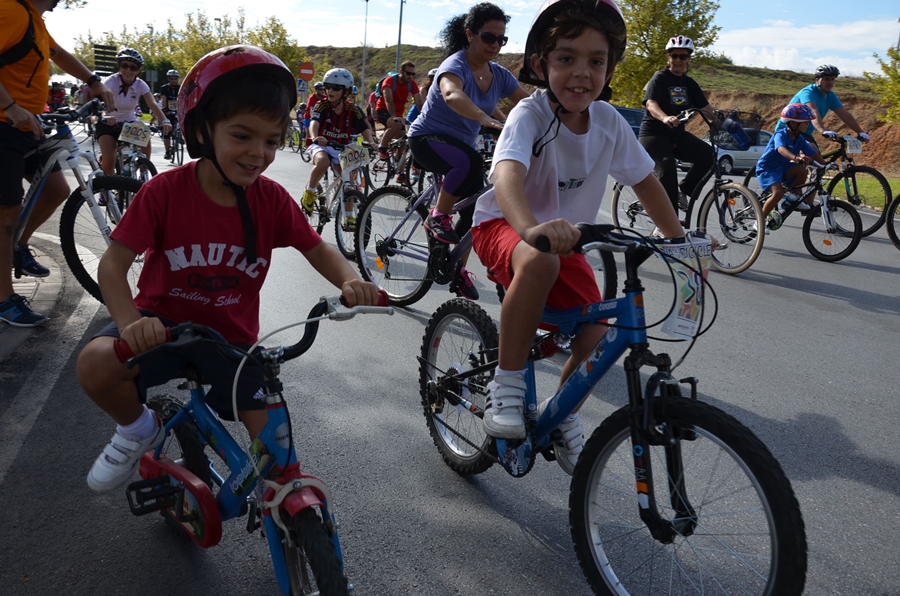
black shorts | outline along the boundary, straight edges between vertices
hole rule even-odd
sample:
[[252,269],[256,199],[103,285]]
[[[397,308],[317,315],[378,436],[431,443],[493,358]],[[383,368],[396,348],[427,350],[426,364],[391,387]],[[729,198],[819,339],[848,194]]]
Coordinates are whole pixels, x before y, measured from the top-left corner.
[[172,128],[168,133],[164,135],[164,138],[171,139],[177,128],[178,124],[177,113],[171,111],[163,110],[164,115],[169,119],[171,124]]
[[118,123],[114,125],[110,125],[98,122],[95,128],[95,136],[98,140],[101,136],[108,135],[113,136],[116,140],[121,133],[124,123]]
[[[35,149],[39,143],[34,137],[32,133],[19,130],[4,122],[0,122],[0,182],[0,206],[21,206],[25,193],[23,179],[33,177],[42,159],[46,160],[49,156],[40,157],[36,152],[26,157],[27,153]],[[58,162],[51,170],[55,172],[61,169]]]
[[[183,370],[187,364],[193,364],[201,373],[203,385],[211,385],[207,392],[206,402],[223,420],[234,420],[232,405],[232,387],[235,373],[240,361],[231,359],[211,348],[211,344],[201,344],[195,348],[186,349],[178,353],[162,350],[140,363],[141,372],[135,379],[141,403],[145,402],[148,388],[164,384],[174,379],[184,378]],[[265,409],[262,368],[249,359],[242,370],[238,385],[237,406],[239,411]],[[112,322],[92,337],[120,337],[118,327]],[[167,326],[174,326],[174,322],[151,312],[142,310],[141,315],[158,318]],[[242,349],[248,349],[249,345],[235,345]]]
[[391,117],[389,111],[385,109],[386,110],[375,110],[375,117],[378,122],[384,126],[387,126],[387,122]]

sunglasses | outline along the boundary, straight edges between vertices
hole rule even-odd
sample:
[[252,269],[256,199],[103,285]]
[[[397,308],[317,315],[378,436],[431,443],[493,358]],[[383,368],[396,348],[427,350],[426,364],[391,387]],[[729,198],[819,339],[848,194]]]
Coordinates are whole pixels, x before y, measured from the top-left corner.
[[497,42],[501,48],[508,43],[509,39],[507,36],[498,36],[492,33],[483,31],[478,34],[478,35],[483,42],[488,45],[492,45]]
[[404,74],[408,77],[414,77],[417,75],[415,74],[417,73],[413,72],[404,71]]
[[124,61],[119,63],[119,68],[122,69],[136,72],[140,71],[141,67],[135,63],[127,62]]
[[329,84],[325,84],[324,87],[326,91],[343,91],[347,88],[341,85]]
[[691,55],[689,54],[680,54],[670,53],[669,55],[672,59],[677,60],[685,61],[689,59]]

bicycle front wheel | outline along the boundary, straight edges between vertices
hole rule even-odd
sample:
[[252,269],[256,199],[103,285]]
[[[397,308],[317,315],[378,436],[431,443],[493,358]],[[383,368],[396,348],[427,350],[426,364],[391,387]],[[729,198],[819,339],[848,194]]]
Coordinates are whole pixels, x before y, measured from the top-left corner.
[[[354,190],[343,190],[343,204],[338,197],[335,202],[334,222],[337,247],[344,257],[352,260],[356,259],[355,239],[356,233],[356,224],[359,206],[366,198],[361,192]],[[353,206],[350,210],[346,209],[346,202],[352,202]]]
[[819,205],[810,210],[805,219],[802,230],[802,235],[804,244],[811,255],[820,260],[830,262],[839,261],[852,254],[859,244],[862,237],[862,221],[856,209],[851,205],[845,202],[832,199],[828,201],[828,211],[823,212],[823,206]]
[[[67,264],[75,277],[85,290],[99,301],[103,302],[97,278],[97,270],[99,262],[109,243],[109,235],[118,223],[118,213],[124,213],[136,192],[141,188],[141,181],[123,176],[97,176],[92,182],[94,201],[103,209],[105,231],[100,228],[79,189],[75,190],[66,201],[60,219],[60,238],[62,250]],[[128,281],[132,291],[136,294],[137,283],[143,264],[143,255],[138,255],[132,265],[128,274]]]
[[372,282],[388,294],[392,305],[405,306],[415,303],[425,295],[433,282],[429,272],[428,263],[432,240],[423,224],[427,214],[426,208],[420,205],[415,211],[411,209],[416,197],[407,189],[393,186],[389,186],[373,191],[360,207],[357,219],[356,260],[363,279]]
[[290,146],[294,153],[302,151],[302,139],[300,130],[296,129],[292,129],[290,139]]
[[290,585],[290,596],[349,596],[348,582],[341,569],[341,565],[329,536],[318,513],[312,507],[302,510],[285,523],[291,532],[295,547],[284,546],[284,553]]
[[378,157],[369,164],[369,176],[373,188],[380,188],[389,184],[395,174],[393,163],[390,158],[382,158]]
[[[666,401],[667,415],[677,442],[668,448],[654,446],[641,456],[644,470],[651,470],[656,503],[663,521],[676,524],[683,529],[669,545],[654,538],[640,517],[638,495],[635,489],[635,456],[631,438],[631,415],[626,407],[615,412],[598,427],[587,442],[575,470],[570,493],[570,526],[578,560],[596,595],[651,594],[655,595],[720,594],[780,596],[799,596],[803,590],[807,565],[807,549],[804,525],[796,497],[778,461],[752,432],[731,416],[708,404],[679,398]],[[671,502],[688,502],[695,513],[692,520],[675,514]],[[684,522],[693,521],[685,532]],[[680,455],[681,466],[675,469]]]
[[884,225],[886,217],[886,211],[891,201],[891,189],[889,183],[880,172],[870,166],[852,166],[844,171],[836,174],[829,184],[826,191],[832,197],[848,202],[859,210],[862,206],[868,209],[859,213],[862,225],[862,237],[870,236]]
[[146,182],[152,177],[157,175],[157,168],[149,159],[141,157],[136,160],[136,167],[133,173],[135,178],[139,180],[142,183]]
[[894,199],[887,210],[886,221],[888,236],[896,247],[900,250],[900,193]]
[[495,324],[481,307],[467,299],[457,298],[444,303],[429,320],[423,340],[420,364],[420,393],[427,425],[433,441],[446,464],[456,472],[465,475],[482,473],[492,465],[493,459],[489,452],[492,440],[484,432],[481,415],[475,413],[460,398],[473,405],[483,414],[487,397],[487,385],[494,376],[494,366],[474,376],[459,380],[459,375],[475,368],[495,363],[497,358],[498,334]]
[[614,226],[623,230],[632,230],[644,236],[649,236],[656,226],[644,209],[632,187],[615,184],[610,209],[611,218]]
[[725,183],[709,191],[700,206],[697,229],[703,232],[707,232],[718,241],[719,245],[712,253],[712,265],[719,271],[730,274],[741,273],[750,267],[758,257],[762,249],[764,237],[764,221],[760,205],[755,194],[742,185],[735,183]]

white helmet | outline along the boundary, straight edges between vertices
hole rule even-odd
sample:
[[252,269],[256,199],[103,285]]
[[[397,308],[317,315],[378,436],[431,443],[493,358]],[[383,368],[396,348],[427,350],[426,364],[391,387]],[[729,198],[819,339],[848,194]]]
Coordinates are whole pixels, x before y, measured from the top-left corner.
[[339,85],[345,87],[348,91],[354,86],[354,79],[349,70],[341,68],[335,68],[326,72],[323,82],[326,84]]
[[438,69],[436,68],[432,68],[434,69],[429,70],[427,76],[430,78],[434,78],[436,75],[438,71]]
[[682,35],[678,35],[670,38],[666,44],[665,49],[668,52],[674,49],[685,49],[692,53],[695,48],[694,44],[691,38]]

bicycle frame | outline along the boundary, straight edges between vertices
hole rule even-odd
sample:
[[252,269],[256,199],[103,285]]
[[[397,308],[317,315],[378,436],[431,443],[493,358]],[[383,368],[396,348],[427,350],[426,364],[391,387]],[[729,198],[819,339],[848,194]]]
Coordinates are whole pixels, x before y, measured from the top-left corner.
[[[212,448],[228,467],[230,475],[224,478],[210,463],[211,478],[220,488],[215,498],[215,504],[222,522],[244,515],[248,499],[256,492],[256,501],[263,511],[260,516],[265,526],[265,532],[279,586],[285,594],[290,593],[289,578],[279,528],[286,531],[280,519],[279,509],[297,510],[314,505],[320,506],[323,518],[336,526],[334,515],[327,509],[332,497],[328,487],[316,477],[301,473],[293,441],[285,441],[283,437],[291,428],[285,401],[280,393],[270,394],[263,398],[267,406],[268,422],[248,449],[256,461],[251,463],[244,451],[205,402],[206,393],[195,376],[190,375],[187,384],[192,399],[165,425],[167,434],[178,425],[188,420],[193,421],[199,430],[200,438]],[[254,462],[264,478],[276,472],[279,484],[287,484],[292,498],[299,502],[289,504],[264,497],[254,467]],[[336,529],[331,539],[343,570],[343,559]],[[165,442],[153,451],[153,460],[160,460]],[[214,542],[200,546],[214,546]]]
[[[122,214],[115,201],[109,201],[102,207],[95,202],[91,189],[93,180],[97,175],[104,175],[99,163],[93,153],[82,150],[67,124],[61,122],[57,127],[57,134],[45,140],[35,151],[42,155],[51,154],[38,168],[23,201],[23,207],[13,238],[15,245],[19,241],[29,218],[50,174],[57,163],[70,169],[76,180],[80,191],[88,205],[98,227],[109,245],[110,228],[107,223],[104,208],[109,211],[115,223],[121,219]],[[79,159],[87,162],[91,170],[86,178],[79,167]]]
[[[384,241],[389,243],[396,239],[397,232],[403,228],[405,224],[421,205],[429,209],[436,199],[442,185],[442,175],[434,173],[429,173],[432,179],[432,185],[428,188],[411,203],[405,215],[395,229]],[[429,262],[430,250],[428,246],[421,247],[409,241],[416,229],[414,226],[409,232],[401,245],[408,248],[393,248],[392,251],[397,254],[417,259],[425,262]],[[445,262],[456,263],[472,246],[472,238],[471,231],[467,231],[460,241],[445,257]],[[490,187],[486,187],[479,190],[474,194],[456,203],[451,209],[451,215],[457,213],[462,209],[471,205]]]
[[[513,477],[523,476],[531,469],[536,453],[548,447],[552,440],[552,433],[586,398],[597,383],[625,353],[630,352],[624,361],[628,392],[629,406],[633,409],[632,434],[636,487],[641,517],[653,535],[670,541],[677,532],[689,532],[695,522],[694,513],[683,489],[670,491],[673,506],[679,514],[678,528],[661,518],[656,505],[650,460],[642,457],[652,445],[664,445],[667,450],[667,464],[670,469],[670,478],[684,479],[678,470],[681,464],[679,447],[671,441],[672,428],[658,429],[652,422],[647,402],[653,393],[643,396],[639,369],[646,365],[656,366],[658,377],[647,386],[658,387],[663,400],[672,395],[680,395],[680,389],[670,375],[671,361],[667,354],[654,355],[649,349],[643,301],[643,288],[637,274],[638,267],[653,253],[650,248],[642,247],[626,254],[626,272],[625,293],[623,297],[564,310],[545,309],[541,321],[558,326],[560,335],[573,337],[583,325],[601,323],[608,318],[616,320],[590,354],[567,379],[551,399],[541,415],[537,415],[536,379],[534,362],[545,357],[534,348],[526,365],[525,381],[527,385],[525,399],[526,418],[533,426],[533,441],[494,439],[499,461]],[[494,361],[453,377],[460,381],[489,372],[498,364]],[[696,400],[696,379],[685,379],[691,386],[691,398]],[[462,398],[461,404],[476,411],[477,407]],[[703,281],[697,280],[695,288]]]
[[807,189],[799,194],[799,199],[785,210],[782,214],[782,222],[786,220],[790,215],[796,211],[800,204],[817,192],[821,203],[821,213],[823,220],[828,228],[835,227],[834,215],[828,207],[831,197],[823,190],[822,181],[824,174],[827,170],[827,166],[817,170],[815,179],[813,181],[791,187],[788,191],[796,191],[802,189]]

